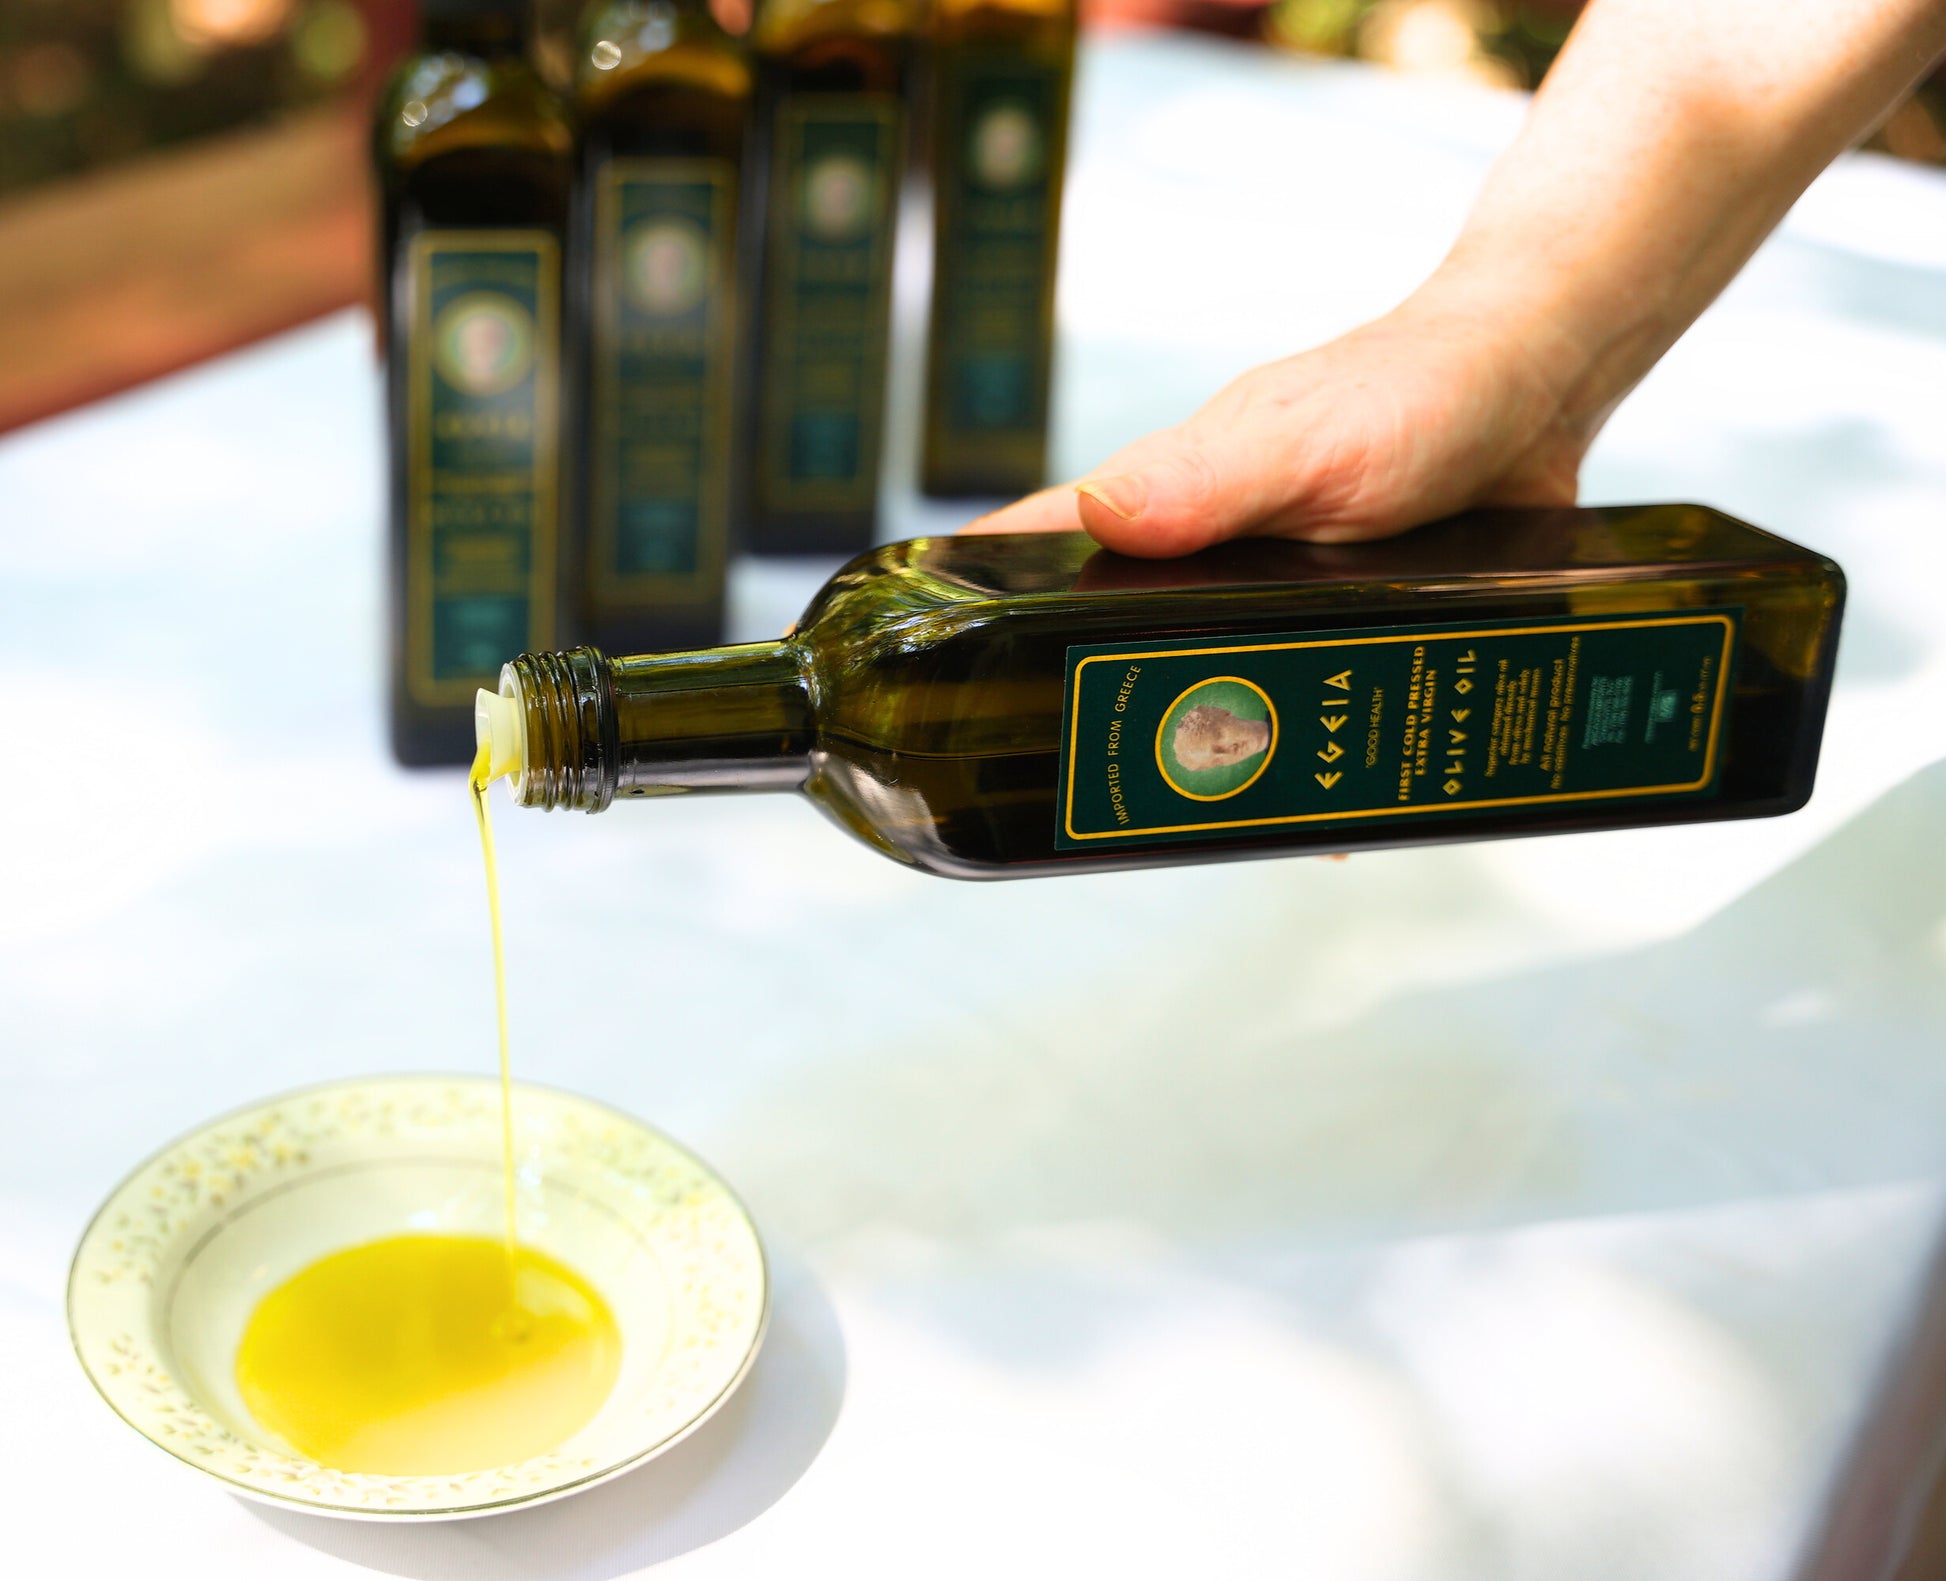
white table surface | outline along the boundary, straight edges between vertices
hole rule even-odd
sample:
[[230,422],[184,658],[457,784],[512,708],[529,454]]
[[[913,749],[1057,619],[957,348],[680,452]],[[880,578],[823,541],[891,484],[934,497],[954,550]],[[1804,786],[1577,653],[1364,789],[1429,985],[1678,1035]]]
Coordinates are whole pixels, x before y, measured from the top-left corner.
[[[691,798],[584,817],[501,816],[518,1070],[628,1107],[698,1147],[750,1201],[779,1270],[771,1340],[742,1395],[694,1440],[621,1482],[540,1511],[436,1528],[378,1529],[265,1511],[203,1484],[113,1420],[72,1363],[61,1317],[66,1258],[91,1209],[135,1159],[214,1112],[295,1085],[372,1070],[491,1068],[491,1016],[477,850],[457,774],[404,774],[386,758],[379,702],[380,473],[368,324],[348,314],[0,442],[0,1568],[18,1576],[561,1578],[684,1576],[1296,1575],[1342,1581],[1782,1581],[1940,1229],[1946,1124],[1946,670],[1946,176],[1862,156],[1842,162],[1613,423],[1586,469],[1588,499],[1700,498],[1836,555],[1854,587],[1818,798],[1787,821],[987,887],[916,877],[854,845],[794,798]],[[1094,44],[1085,58],[1062,290],[1057,465],[1070,472],[1191,407],[1230,374],[1381,312],[1436,261],[1522,101],[1171,38]],[[809,591],[801,572],[746,567],[735,584],[738,635],[776,631]],[[888,537],[958,520],[910,491],[910,401],[901,402]],[[906,389],[920,300],[910,271],[900,294]]]

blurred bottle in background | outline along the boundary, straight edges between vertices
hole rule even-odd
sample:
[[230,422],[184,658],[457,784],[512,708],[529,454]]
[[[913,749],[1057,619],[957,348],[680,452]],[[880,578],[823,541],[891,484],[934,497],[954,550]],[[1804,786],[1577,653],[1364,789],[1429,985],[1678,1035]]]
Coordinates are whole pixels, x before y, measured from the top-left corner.
[[[416,37],[416,0],[0,0],[0,433],[368,299],[372,216],[359,152],[379,84]],[[1531,87],[1541,79],[1581,8],[1581,0],[1079,0],[1083,28],[1197,28],[1310,54],[1352,56],[1416,76]],[[1946,165],[1946,68],[1937,69],[1864,145],[1914,160]],[[531,52],[548,82],[572,83],[579,0],[534,0]],[[712,0],[712,9],[733,34],[747,29],[752,0]],[[779,21],[807,0],[770,0]],[[917,0],[883,0],[894,16]]]
[[1059,225],[1075,42],[1075,0],[935,0],[932,30],[932,131],[935,237],[921,480],[927,494],[1018,496],[1045,482]]
[[725,571],[736,481],[744,470],[735,454],[733,388],[737,374],[737,237],[742,171],[754,80],[742,46],[715,21],[704,0],[597,0],[587,14],[576,74],[581,143],[574,248],[577,482],[572,553],[581,630],[597,645],[642,649],[712,645],[722,640]]
[[378,104],[373,145],[380,200],[380,321],[386,356],[390,520],[388,533],[391,739],[396,757],[408,764],[466,763],[473,753],[472,697],[514,655],[551,641],[558,625],[562,262],[569,216],[573,136],[565,108],[528,62],[527,0],[424,0],[421,48],[402,62]]
[[752,28],[759,83],[757,126],[765,161],[761,234],[755,238],[754,331],[749,353],[756,379],[750,409],[752,485],[746,545],[760,554],[851,553],[871,545],[876,526],[895,231],[906,140],[908,92],[920,21],[920,0],[766,0]]

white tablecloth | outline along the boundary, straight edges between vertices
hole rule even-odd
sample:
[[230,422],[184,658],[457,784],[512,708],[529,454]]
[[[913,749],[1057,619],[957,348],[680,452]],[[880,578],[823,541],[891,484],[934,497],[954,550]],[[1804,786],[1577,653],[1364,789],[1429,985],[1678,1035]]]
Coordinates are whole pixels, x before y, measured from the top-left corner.
[[[1588,499],[1700,498],[1836,555],[1854,586],[1818,798],[1785,821],[988,887],[918,878],[854,845],[793,798],[691,798],[582,817],[502,816],[517,1068],[634,1110],[699,1148],[748,1197],[780,1274],[770,1344],[740,1398],[679,1451],[607,1488],[535,1512],[439,1528],[386,1530],[263,1511],[202,1484],[111,1418],[68,1355],[61,1310],[66,1258],[93,1205],[138,1157],[212,1113],[290,1086],[364,1071],[491,1068],[491,1012],[477,850],[457,774],[407,775],[386,759],[379,702],[380,473],[368,324],[347,314],[0,443],[0,1570],[24,1576],[611,1578],[660,1567],[685,1576],[1297,1575],[1343,1581],[1782,1581],[1904,1312],[1941,1215],[1946,1139],[1946,749],[1946,177],[1866,156],[1845,160],[1611,425],[1586,469]],[[1068,472],[1189,409],[1232,373],[1383,311],[1436,261],[1522,101],[1160,37],[1092,45],[1084,62],[1062,288],[1057,464]],[[816,579],[753,566],[735,584],[739,635],[774,633]],[[889,537],[958,520],[912,495],[910,401],[899,401]],[[900,378],[910,390],[921,295],[906,273]]]

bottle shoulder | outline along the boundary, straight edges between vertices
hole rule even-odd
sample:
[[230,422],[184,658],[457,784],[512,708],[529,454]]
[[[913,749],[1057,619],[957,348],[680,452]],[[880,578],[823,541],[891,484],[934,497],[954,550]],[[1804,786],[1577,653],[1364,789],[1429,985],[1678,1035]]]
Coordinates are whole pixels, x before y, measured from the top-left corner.
[[522,55],[484,56],[455,51],[432,51],[407,57],[393,72],[377,102],[373,127],[373,148],[380,166],[403,170],[418,168],[448,152],[497,148],[570,160],[575,139],[570,109]]
[[925,10],[919,0],[770,0],[760,8],[749,38],[761,54],[784,55],[825,39],[852,37],[892,39],[909,39],[923,31]]
[[754,75],[749,61],[735,41],[726,39],[723,48],[709,41],[675,47],[611,72],[584,71],[577,88],[576,108],[584,128],[598,128],[611,117],[627,118],[645,111],[652,113],[679,96],[714,101],[740,108],[747,105],[754,91]]
[[636,0],[612,0],[589,10],[582,23],[576,62],[576,104],[584,119],[597,119],[617,107],[625,111],[632,102],[682,89],[730,100],[748,100],[753,88],[753,74],[745,44],[722,27],[704,5],[642,5]]
[[931,30],[936,43],[978,46],[1065,44],[1071,50],[1077,29],[1077,8],[1075,0],[932,0]]

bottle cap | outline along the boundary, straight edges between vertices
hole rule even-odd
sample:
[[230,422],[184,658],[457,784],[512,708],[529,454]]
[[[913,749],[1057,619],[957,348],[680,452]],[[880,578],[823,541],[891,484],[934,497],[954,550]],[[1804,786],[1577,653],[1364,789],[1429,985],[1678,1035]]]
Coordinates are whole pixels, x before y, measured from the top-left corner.
[[[486,784],[510,774],[517,782],[525,766],[525,712],[518,698],[510,692],[503,694],[480,689],[476,694],[475,713],[476,743],[489,751],[485,779]],[[502,685],[512,686],[509,678]]]

